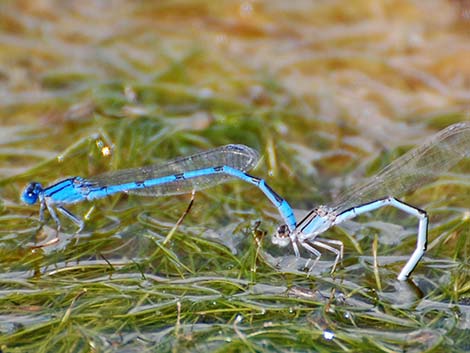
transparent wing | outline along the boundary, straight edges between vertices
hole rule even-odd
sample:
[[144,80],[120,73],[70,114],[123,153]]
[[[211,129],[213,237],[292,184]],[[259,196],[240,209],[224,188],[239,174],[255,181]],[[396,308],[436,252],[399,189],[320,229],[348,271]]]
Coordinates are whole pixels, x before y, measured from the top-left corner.
[[470,122],[465,122],[452,125],[441,131],[427,140],[421,145],[411,150],[391,163],[371,178],[354,186],[342,194],[336,199],[331,207],[338,213],[359,205],[373,201],[383,197],[390,196],[398,197],[402,194],[409,192],[431,181],[447,171],[464,158],[470,157]]
[[[97,187],[103,187],[127,184],[135,182],[155,179],[196,170],[224,166],[228,166],[243,171],[247,171],[255,167],[259,159],[259,154],[248,146],[242,145],[231,144],[220,147],[185,157],[178,158],[163,164],[123,170],[112,172],[85,179],[90,183]],[[123,191],[130,193],[149,196],[171,195],[188,193],[194,190],[201,190],[228,181],[234,177],[222,174],[207,174],[198,177],[187,179],[181,179],[170,182],[167,182],[147,188],[141,189],[135,189],[129,188]]]

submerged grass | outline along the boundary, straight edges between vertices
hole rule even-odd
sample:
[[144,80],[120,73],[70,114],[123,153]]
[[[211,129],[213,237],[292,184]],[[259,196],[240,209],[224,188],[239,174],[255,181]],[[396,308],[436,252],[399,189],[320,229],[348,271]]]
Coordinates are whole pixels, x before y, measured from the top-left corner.
[[[7,2],[0,5],[0,80],[6,84],[0,97],[0,351],[4,352],[306,352],[468,352],[470,313],[469,164],[464,160],[453,172],[405,197],[406,201],[426,209],[431,217],[429,248],[410,281],[402,283],[394,279],[415,247],[416,221],[388,208],[327,232],[326,236],[344,241],[345,258],[333,275],[329,273],[333,259],[326,254],[310,274],[300,269],[290,249],[276,249],[269,241],[279,221],[275,210],[257,189],[236,181],[196,194],[192,206],[179,225],[191,201],[190,195],[156,198],[120,195],[73,207],[73,212],[87,220],[84,232],[75,235],[75,226],[64,220],[59,242],[44,248],[34,247],[55,238],[54,224],[50,218],[42,228],[37,219],[38,208],[22,205],[18,196],[25,184],[35,179],[46,185],[67,176],[86,176],[163,161],[227,143],[243,143],[258,149],[264,158],[252,174],[259,175],[298,209],[305,210],[327,201],[348,184],[372,174],[430,133],[457,121],[468,120],[466,83],[452,75],[468,71],[463,34],[468,25],[459,15],[458,2],[434,2],[428,5],[399,1],[365,1],[286,4],[282,2],[207,2],[203,1],[115,2],[116,7],[101,9],[99,3]],[[439,20],[425,14],[440,13]]]

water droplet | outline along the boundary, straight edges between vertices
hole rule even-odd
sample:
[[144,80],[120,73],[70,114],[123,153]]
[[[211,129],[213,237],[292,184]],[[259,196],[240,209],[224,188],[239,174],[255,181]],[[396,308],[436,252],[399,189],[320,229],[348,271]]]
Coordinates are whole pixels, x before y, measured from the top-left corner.
[[326,330],[323,333],[323,337],[327,340],[332,340],[335,336],[335,335],[332,331]]

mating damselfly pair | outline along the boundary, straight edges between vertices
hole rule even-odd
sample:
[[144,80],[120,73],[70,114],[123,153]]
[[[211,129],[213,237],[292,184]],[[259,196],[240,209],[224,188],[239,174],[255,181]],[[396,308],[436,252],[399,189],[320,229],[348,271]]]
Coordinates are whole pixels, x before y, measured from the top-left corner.
[[22,200],[28,204],[40,203],[40,221],[44,222],[46,208],[57,225],[59,231],[61,226],[57,211],[70,219],[79,226],[79,232],[84,228],[84,222],[65,208],[64,205],[97,199],[121,192],[150,196],[176,195],[204,189],[236,178],[257,186],[277,208],[285,223],[279,227],[272,240],[276,244],[282,247],[291,244],[297,257],[301,257],[299,248],[304,248],[317,262],[321,255],[320,249],[332,252],[336,255],[332,271],[344,254],[342,242],[318,237],[324,232],[332,227],[359,215],[386,206],[392,206],[419,219],[416,248],[398,276],[398,280],[406,280],[417,265],[426,250],[427,239],[428,217],[425,211],[405,203],[396,198],[402,194],[413,190],[447,171],[462,159],[470,156],[470,122],[453,124],[394,161],[371,178],[349,189],[329,206],[318,206],[308,213],[301,221],[297,222],[292,209],[288,202],[271,189],[263,179],[247,174],[249,170],[255,167],[259,159],[259,154],[254,150],[244,145],[228,145],[170,161],[164,164],[116,171],[89,178],[74,177],[63,180],[46,188],[35,182],[29,183],[22,195]]

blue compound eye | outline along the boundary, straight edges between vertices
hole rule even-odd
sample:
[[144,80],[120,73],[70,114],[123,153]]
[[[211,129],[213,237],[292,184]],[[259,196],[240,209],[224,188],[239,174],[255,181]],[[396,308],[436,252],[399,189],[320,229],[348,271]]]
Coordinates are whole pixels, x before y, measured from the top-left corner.
[[39,193],[42,191],[42,187],[40,183],[32,182],[26,187],[21,196],[22,201],[27,204],[31,204],[29,205],[35,204],[38,198]]

